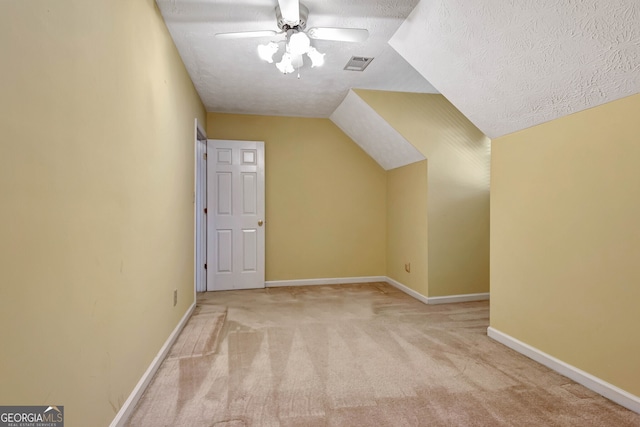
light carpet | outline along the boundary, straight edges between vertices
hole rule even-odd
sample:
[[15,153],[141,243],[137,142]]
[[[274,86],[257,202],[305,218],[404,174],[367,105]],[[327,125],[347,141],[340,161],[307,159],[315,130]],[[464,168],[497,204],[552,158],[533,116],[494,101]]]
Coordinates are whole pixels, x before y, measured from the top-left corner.
[[369,284],[278,288],[200,294],[196,310],[139,403],[129,422],[129,426],[247,427],[252,426],[327,426],[346,427],[369,426],[640,426],[640,416],[488,338],[489,305],[488,301],[427,306],[384,283]]

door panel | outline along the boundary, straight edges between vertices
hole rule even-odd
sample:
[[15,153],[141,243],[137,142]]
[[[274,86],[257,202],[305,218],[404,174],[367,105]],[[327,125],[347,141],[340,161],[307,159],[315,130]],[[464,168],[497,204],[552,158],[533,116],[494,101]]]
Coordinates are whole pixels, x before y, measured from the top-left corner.
[[242,212],[246,215],[257,215],[257,173],[242,173],[242,189],[243,207]]
[[233,150],[229,149],[220,148],[215,151],[217,154],[216,159],[217,157],[217,163],[221,165],[231,165],[232,159],[232,151]]
[[257,163],[257,155],[256,150],[252,150],[242,149],[241,152],[242,156],[241,157],[243,166],[244,165],[256,165]]
[[209,258],[208,263],[210,273],[207,278],[207,290],[220,290],[258,288],[264,287],[264,148],[263,142],[208,140],[208,151],[214,161],[209,162],[208,211],[212,213],[207,217]]
[[253,229],[249,230],[244,229],[243,232],[243,271],[252,272],[257,270],[257,230]]
[[217,197],[216,201],[217,211],[218,215],[232,215],[232,174],[227,172],[226,172],[216,174],[217,180]]
[[217,258],[216,273],[232,273],[233,246],[233,230],[217,230]]

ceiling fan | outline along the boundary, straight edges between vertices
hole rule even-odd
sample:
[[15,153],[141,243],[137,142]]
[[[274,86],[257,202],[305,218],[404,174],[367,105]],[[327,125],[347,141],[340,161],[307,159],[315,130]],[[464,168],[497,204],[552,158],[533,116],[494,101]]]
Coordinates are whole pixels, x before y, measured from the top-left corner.
[[[324,62],[324,55],[311,46],[311,39],[351,42],[361,42],[366,40],[369,34],[367,29],[349,28],[315,27],[306,30],[309,9],[297,0],[279,0],[275,10],[277,24],[280,31],[266,30],[238,32],[217,33],[215,37],[221,39],[229,39],[252,38],[285,35],[287,39],[279,41],[285,43],[285,49],[281,61],[275,65],[283,74],[289,74],[303,65],[303,57],[305,53],[312,62],[312,67],[321,66]],[[258,46],[258,53],[261,59],[273,64],[273,57],[279,50],[278,43],[271,41],[270,43]]]

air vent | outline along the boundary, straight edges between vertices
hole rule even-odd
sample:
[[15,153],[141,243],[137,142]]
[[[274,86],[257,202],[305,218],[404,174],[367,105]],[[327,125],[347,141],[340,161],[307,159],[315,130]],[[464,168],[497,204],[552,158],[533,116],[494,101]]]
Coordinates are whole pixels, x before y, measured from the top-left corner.
[[375,58],[370,58],[353,56],[348,62],[344,68],[344,70],[357,71],[363,71],[371,62]]

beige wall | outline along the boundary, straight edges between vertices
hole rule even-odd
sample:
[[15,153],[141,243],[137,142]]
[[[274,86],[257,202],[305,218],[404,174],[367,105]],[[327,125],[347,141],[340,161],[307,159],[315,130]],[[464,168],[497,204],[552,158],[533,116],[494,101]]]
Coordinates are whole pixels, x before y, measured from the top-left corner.
[[266,280],[278,280],[385,275],[386,221],[386,175],[384,170],[328,119],[313,119],[208,113],[208,137],[214,139],[253,140],[265,141],[266,211]]
[[[427,208],[427,161],[425,160],[391,170],[387,172],[387,276],[407,286],[423,295],[428,295]],[[411,264],[409,273],[404,268],[406,263]]]
[[[30,0],[0,2],[0,51],[3,57],[0,104],[0,291],[0,401],[4,405],[65,405],[66,426],[107,426],[193,300],[193,118],[205,119],[205,113],[153,0],[131,1]],[[172,289],[178,289],[178,306],[172,307]]]
[[491,229],[491,326],[551,355],[640,397],[640,371],[638,363],[640,352],[640,311],[637,306],[640,299],[640,166],[640,120],[640,95],[636,95],[494,140],[492,158]]
[[489,292],[489,183],[490,141],[449,102],[442,95],[356,90],[355,92],[404,137],[428,158],[428,265],[429,297]]

